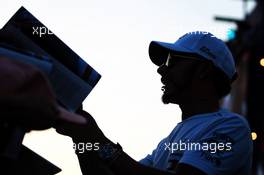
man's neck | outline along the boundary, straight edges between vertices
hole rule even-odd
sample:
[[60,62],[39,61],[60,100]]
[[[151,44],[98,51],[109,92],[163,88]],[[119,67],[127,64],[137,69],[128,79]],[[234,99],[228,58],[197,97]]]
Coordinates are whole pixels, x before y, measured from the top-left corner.
[[184,120],[194,115],[206,113],[210,113],[218,111],[220,107],[219,106],[219,101],[217,100],[198,100],[196,101],[190,101],[179,105],[181,109],[182,113],[182,120]]

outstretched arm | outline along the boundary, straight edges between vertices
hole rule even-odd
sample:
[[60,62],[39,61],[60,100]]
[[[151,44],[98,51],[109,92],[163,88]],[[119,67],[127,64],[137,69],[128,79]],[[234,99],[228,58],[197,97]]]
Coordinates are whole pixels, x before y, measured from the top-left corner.
[[[84,144],[91,143],[99,143],[99,150],[87,150],[81,154],[77,148],[76,152],[77,156],[78,156],[81,168],[84,175],[89,174],[92,170],[92,174],[99,174],[98,172],[101,168],[97,167],[102,167],[106,168],[116,175],[193,175],[205,175],[204,173],[197,169],[193,167],[186,164],[176,164],[173,172],[164,171],[154,168],[146,166],[138,162],[133,159],[107,138],[99,128],[96,123],[92,116],[88,113],[84,111],[80,110],[78,113],[86,118],[86,125],[74,124],[68,122],[64,122],[57,126],[57,132],[72,137],[75,144],[84,143]],[[105,145],[112,145],[114,149],[107,158],[105,157],[102,158],[101,152],[105,147]],[[93,164],[93,166],[90,165]]]

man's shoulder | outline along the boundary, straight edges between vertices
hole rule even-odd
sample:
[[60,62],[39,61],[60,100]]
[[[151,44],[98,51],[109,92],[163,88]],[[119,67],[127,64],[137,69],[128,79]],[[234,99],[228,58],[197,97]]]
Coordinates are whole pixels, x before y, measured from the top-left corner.
[[208,127],[212,125],[215,127],[219,125],[226,125],[239,126],[237,125],[243,126],[249,128],[249,126],[246,118],[245,117],[233,112],[231,112],[225,109],[221,109],[221,110],[212,113],[208,113],[196,115],[180,123],[181,124],[184,126],[200,124],[198,125],[203,126],[208,126]]
[[219,112],[220,116],[216,122],[219,122],[219,124],[224,125],[226,127],[231,126],[229,127],[244,128],[249,130],[249,128],[250,128],[247,120],[246,117],[243,116],[239,114],[238,114],[224,109]]
[[[192,138],[199,139],[212,135],[217,132],[218,133],[233,135],[233,133],[237,133],[238,132],[245,135],[249,135],[250,133],[250,128],[246,118],[238,114],[231,112],[227,110],[222,110],[222,109],[217,112],[199,115],[190,118],[180,123],[181,127],[178,128],[180,133],[184,133],[182,135],[188,136]],[[175,132],[173,133],[179,133],[177,132],[179,131]]]

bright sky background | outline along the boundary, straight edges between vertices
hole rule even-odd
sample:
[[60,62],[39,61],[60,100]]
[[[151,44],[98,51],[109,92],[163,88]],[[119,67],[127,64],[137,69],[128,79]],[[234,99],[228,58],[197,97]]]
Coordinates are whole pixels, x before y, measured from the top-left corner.
[[[22,5],[57,35],[62,40],[101,74],[102,78],[84,103],[84,108],[93,115],[101,129],[112,141],[120,143],[125,151],[135,159],[140,160],[153,150],[161,139],[167,136],[180,120],[180,109],[175,105],[164,105],[161,101],[161,88],[160,77],[156,72],[157,67],[150,62],[148,55],[148,46],[151,40],[174,42],[184,33],[197,30],[203,30],[211,32],[216,36],[226,40],[226,32],[235,25],[228,23],[217,22],[212,18],[217,15],[243,18],[242,2],[238,0],[149,0],[67,0],[47,0],[43,1],[37,0],[0,0],[0,26],[2,27],[9,19]],[[76,175],[81,174],[76,157],[73,152],[71,139],[57,134],[54,129],[40,132],[32,132],[26,136],[23,143],[64,170],[58,175]],[[249,5],[249,11],[255,5],[252,1]]]

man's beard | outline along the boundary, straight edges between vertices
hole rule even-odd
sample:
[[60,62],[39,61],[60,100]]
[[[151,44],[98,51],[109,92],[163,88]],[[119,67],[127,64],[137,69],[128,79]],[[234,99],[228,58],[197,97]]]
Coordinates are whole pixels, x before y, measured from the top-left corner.
[[172,87],[168,88],[167,87],[163,87],[164,91],[163,89],[163,93],[161,99],[164,104],[174,103],[175,104],[179,104],[180,101],[181,91],[178,89],[173,88],[172,90]]
[[162,95],[161,99],[164,104],[169,104],[171,102],[170,98],[171,97],[166,94],[162,94]]

